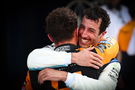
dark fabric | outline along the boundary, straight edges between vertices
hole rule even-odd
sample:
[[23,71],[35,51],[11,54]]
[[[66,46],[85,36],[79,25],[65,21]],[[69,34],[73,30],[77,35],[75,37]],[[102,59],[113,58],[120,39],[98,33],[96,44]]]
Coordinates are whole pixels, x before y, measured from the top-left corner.
[[[70,64],[66,67],[62,67],[54,68],[55,69],[63,71],[71,72],[72,73],[76,72],[81,71],[82,75],[83,75],[96,79],[98,79],[99,76],[102,71],[107,65],[107,64],[100,68],[101,69],[96,69],[89,67],[80,66],[76,64]],[[40,85],[38,83],[38,78],[37,80],[38,74],[39,71],[30,71],[30,75],[32,84],[32,88],[35,90],[47,90],[45,89],[50,90],[54,90],[54,89],[51,85],[51,81],[45,81],[44,84]],[[76,46],[72,44],[64,44],[62,45],[61,45],[55,48],[55,51],[63,51],[63,50],[67,52],[78,52],[78,46]],[[61,81],[59,81],[58,84],[59,89],[64,88],[66,87],[65,83]],[[96,52],[94,49],[93,52]]]
[[135,80],[134,75],[135,77],[135,56],[129,56],[126,52],[122,52],[122,60],[121,64],[122,68],[121,69],[120,76],[122,76],[122,78],[125,84],[125,88],[127,89],[131,88],[135,88],[134,85],[134,83],[133,83]]

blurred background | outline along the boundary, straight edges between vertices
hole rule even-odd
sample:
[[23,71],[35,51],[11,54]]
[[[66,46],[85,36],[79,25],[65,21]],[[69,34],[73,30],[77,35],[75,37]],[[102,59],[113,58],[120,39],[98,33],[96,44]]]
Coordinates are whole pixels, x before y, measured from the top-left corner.
[[[81,15],[81,11],[82,13],[83,9],[87,8],[91,5],[97,4],[106,9],[106,11],[108,6],[109,8],[108,10],[113,10],[113,7],[117,9],[113,11],[117,14],[118,13],[119,18],[123,15],[124,15],[124,20],[123,18],[121,22],[120,20],[120,26],[117,27],[119,28],[115,28],[116,32],[112,33],[111,27],[107,30],[111,30],[109,34],[113,36],[117,39],[118,38],[118,34],[121,28],[128,22],[133,19],[134,13],[135,13],[133,10],[135,5],[132,1],[126,0],[120,0],[121,2],[116,5],[110,4],[109,0],[51,0],[37,1],[22,1],[24,0],[15,1],[11,0],[11,1],[4,0],[4,31],[6,34],[6,38],[4,38],[6,42],[6,47],[5,52],[6,50],[7,68],[7,72],[8,78],[7,85],[11,85],[9,86],[14,90],[21,90],[22,85],[25,79],[26,73],[28,69],[27,66],[27,57],[30,52],[34,49],[43,47],[48,44],[51,44],[45,32],[45,25],[44,21],[49,12],[58,7],[62,7],[65,6],[69,7],[75,11],[79,17],[78,21],[80,21]],[[124,11],[123,10],[121,15],[117,11],[118,10],[119,12],[121,8],[120,5],[124,5],[129,11],[128,12]],[[119,22],[116,18],[115,24]],[[116,1],[117,3],[117,0],[110,0],[111,1],[115,2]],[[110,11],[110,14],[113,15],[112,12]],[[113,26],[112,24],[112,27],[116,27],[115,25]],[[116,16],[111,16],[114,17],[118,17]]]

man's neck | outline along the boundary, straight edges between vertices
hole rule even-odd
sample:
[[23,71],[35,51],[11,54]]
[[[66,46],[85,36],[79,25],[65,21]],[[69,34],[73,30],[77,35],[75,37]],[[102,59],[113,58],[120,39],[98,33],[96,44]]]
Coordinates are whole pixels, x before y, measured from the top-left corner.
[[77,45],[77,41],[73,39],[74,40],[62,41],[55,44],[55,47],[59,46],[63,44],[70,44]]

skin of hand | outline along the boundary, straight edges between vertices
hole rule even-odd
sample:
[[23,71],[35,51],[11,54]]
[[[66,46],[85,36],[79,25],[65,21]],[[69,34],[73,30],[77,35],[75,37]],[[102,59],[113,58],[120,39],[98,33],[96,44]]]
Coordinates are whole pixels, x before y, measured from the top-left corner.
[[[97,54],[91,51],[94,47],[90,48],[88,48],[81,51],[77,53],[74,53],[72,57],[73,58],[72,63],[75,63],[81,66],[87,66],[92,67],[96,69],[100,69],[98,68],[103,66],[102,60],[103,58]],[[66,81],[67,77],[67,75],[68,73],[64,71],[61,71],[49,68],[47,68],[39,72],[38,78],[38,82],[41,84],[45,81],[49,80],[54,81]]]
[[103,66],[102,60],[104,59],[99,55],[91,51],[94,47],[90,48],[88,48],[81,51],[77,53],[73,53],[71,54],[72,60],[71,61],[72,63],[76,63],[78,65],[83,66],[92,67],[96,69],[98,69]]
[[47,68],[39,72],[38,77],[38,82],[41,84],[45,81],[49,80],[54,81],[66,81],[67,77],[67,75],[68,73],[64,71],[61,71],[49,68]]

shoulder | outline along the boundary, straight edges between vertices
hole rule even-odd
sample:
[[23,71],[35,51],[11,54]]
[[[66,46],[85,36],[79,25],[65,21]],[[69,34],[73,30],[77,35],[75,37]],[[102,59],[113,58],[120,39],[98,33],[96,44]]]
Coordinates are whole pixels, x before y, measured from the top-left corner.
[[109,46],[112,46],[117,45],[118,47],[118,43],[116,39],[110,36],[106,35],[97,45],[101,45],[108,46],[108,48],[112,48]]
[[116,39],[110,36],[107,36],[103,38],[109,43],[113,45],[114,45],[118,43]]
[[54,51],[54,47],[55,49],[54,44],[50,44],[52,45],[46,45],[46,46],[41,48],[37,48],[31,51],[28,56],[35,55],[37,55],[43,53],[47,51]]
[[121,67],[121,65],[119,61],[115,58],[111,60],[107,66],[108,68],[112,68],[114,70],[115,69],[118,73],[120,71]]
[[96,47],[97,48],[95,48],[97,53],[102,57],[104,58],[103,62],[104,64],[109,63],[112,59],[116,57],[119,51],[119,46],[117,40],[113,39],[115,38],[109,37],[105,37],[104,40],[100,41]]

